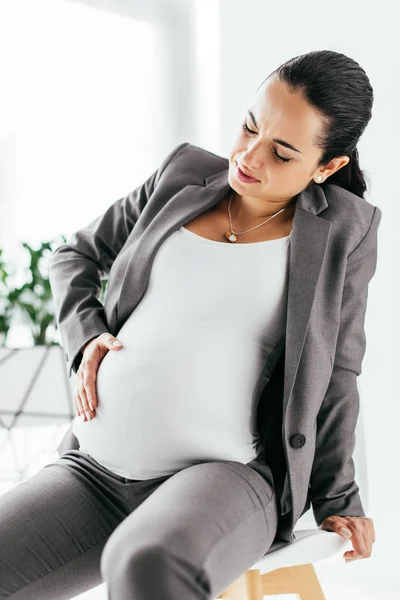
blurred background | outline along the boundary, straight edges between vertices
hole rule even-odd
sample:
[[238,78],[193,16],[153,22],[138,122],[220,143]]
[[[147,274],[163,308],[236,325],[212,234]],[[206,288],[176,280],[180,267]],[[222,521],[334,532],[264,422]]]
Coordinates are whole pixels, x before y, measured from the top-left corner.
[[[0,494],[28,478],[42,466],[58,458],[56,447],[74,416],[71,398],[71,384],[66,375],[66,364],[52,316],[47,267],[52,252],[60,243],[146,180],[175,145],[186,141],[227,157],[248,105],[265,76],[287,59],[312,50],[329,49],[348,54],[366,70],[374,90],[373,117],[358,145],[361,166],[371,181],[367,199],[382,208],[377,271],[370,286],[366,322],[367,348],[358,385],[363,408],[368,470],[370,516],[374,521],[376,540],[371,558],[347,564],[339,557],[314,564],[327,600],[354,598],[400,598],[400,580],[395,529],[400,491],[398,475],[400,406],[396,372],[400,358],[397,307],[399,292],[399,189],[397,183],[397,142],[400,136],[399,96],[400,52],[395,0],[367,5],[359,1],[322,5],[316,0],[280,3],[254,0],[0,0],[0,18],[0,244]],[[78,598],[106,599],[104,585]]]

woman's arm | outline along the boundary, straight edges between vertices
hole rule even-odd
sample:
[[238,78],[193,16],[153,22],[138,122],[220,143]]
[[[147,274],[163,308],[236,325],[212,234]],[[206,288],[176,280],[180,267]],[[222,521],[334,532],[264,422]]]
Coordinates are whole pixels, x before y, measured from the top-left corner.
[[375,273],[377,261],[377,232],[382,214],[379,208],[375,207],[369,228],[355,249],[348,255],[341,310],[341,317],[332,375],[317,418],[316,449],[310,480],[310,498],[315,519],[319,526],[326,517],[334,515],[364,516],[364,512],[359,494],[359,489],[354,478],[355,473],[354,462],[352,457],[355,444],[355,432],[359,411],[359,397],[357,385],[357,377],[361,372],[366,346],[366,340],[364,327],[369,283]]
[[93,338],[109,330],[103,305],[98,299],[101,292],[101,276],[107,276],[117,256],[120,252],[140,215],[156,187],[165,168],[170,162],[188,143],[184,142],[175,147],[145,182],[127,195],[114,203],[104,212],[85,227],[72,234],[67,243],[61,245],[55,250],[50,263],[49,276],[52,293],[56,319],[61,339],[61,346],[66,350],[70,365],[70,375],[72,369],[76,374],[82,355],[81,349]]

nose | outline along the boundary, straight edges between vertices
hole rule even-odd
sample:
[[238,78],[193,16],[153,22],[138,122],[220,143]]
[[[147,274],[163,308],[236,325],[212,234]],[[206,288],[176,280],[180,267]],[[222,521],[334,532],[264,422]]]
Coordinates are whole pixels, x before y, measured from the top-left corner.
[[245,151],[242,156],[242,161],[243,167],[247,169],[250,172],[256,174],[261,167],[262,163],[261,154],[259,149],[252,146]]
[[256,162],[253,160],[249,160],[249,158],[246,154],[242,156],[242,157],[239,164],[242,165],[242,166],[246,173],[250,175],[256,179],[260,180],[260,178],[258,174],[260,170],[260,164]]

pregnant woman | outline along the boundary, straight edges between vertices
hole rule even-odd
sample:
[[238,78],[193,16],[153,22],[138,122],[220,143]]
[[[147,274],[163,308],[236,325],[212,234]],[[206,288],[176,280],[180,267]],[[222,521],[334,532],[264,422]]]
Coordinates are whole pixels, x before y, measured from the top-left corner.
[[[348,56],[330,51],[315,51],[291,59],[272,72],[260,86],[245,112],[228,159],[186,142],[176,146],[144,183],[56,249],[49,271],[56,315],[70,376],[76,373],[75,407],[77,416],[58,447],[60,458],[0,497],[0,599],[69,599],[106,581],[109,600],[211,600],[267,553],[294,540],[295,523],[311,506],[318,527],[351,537],[352,549],[343,554],[348,561],[370,556],[375,537],[373,520],[365,515],[354,476],[353,454],[359,401],[356,378],[360,373],[366,345],[364,325],[368,288],[377,264],[377,233],[382,210],[363,198],[367,188],[358,161],[357,143],[371,117],[373,91],[364,70]],[[104,306],[98,301],[102,276],[109,278]]]

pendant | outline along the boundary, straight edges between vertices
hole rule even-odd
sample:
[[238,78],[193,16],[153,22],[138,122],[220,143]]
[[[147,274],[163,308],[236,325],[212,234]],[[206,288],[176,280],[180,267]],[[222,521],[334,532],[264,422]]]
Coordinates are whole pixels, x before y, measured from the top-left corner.
[[225,237],[231,242],[236,242],[237,238],[235,234],[229,231],[225,233]]

